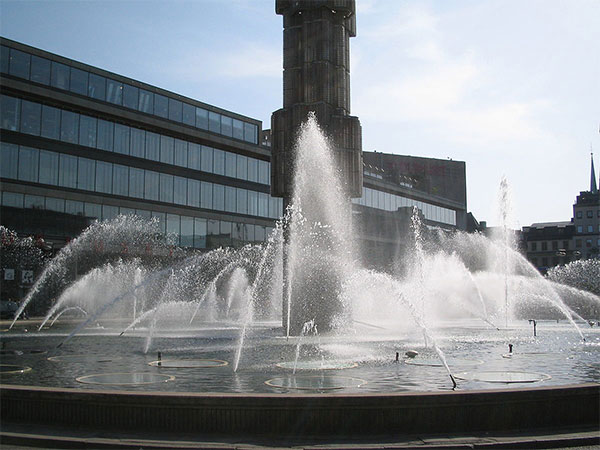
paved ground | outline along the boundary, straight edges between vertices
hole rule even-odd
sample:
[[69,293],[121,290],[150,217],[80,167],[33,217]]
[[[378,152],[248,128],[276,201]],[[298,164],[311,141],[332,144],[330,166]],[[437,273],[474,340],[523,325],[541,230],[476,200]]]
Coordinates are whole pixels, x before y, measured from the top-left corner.
[[596,430],[555,430],[543,432],[507,435],[447,436],[377,436],[368,441],[363,439],[333,438],[329,441],[309,439],[287,441],[279,438],[247,439],[240,437],[227,437],[213,438],[201,435],[183,434],[162,434],[158,432],[143,433],[139,432],[123,433],[114,432],[108,433],[96,430],[76,429],[22,424],[0,423],[0,447],[4,449],[43,448],[98,448],[143,449],[167,448],[182,449],[199,448],[225,450],[232,449],[238,450],[264,448],[272,449],[285,448],[299,450],[304,449],[308,450],[401,449],[411,448],[426,449],[440,449],[447,448],[456,449],[469,448],[473,449],[518,448],[522,449],[545,448],[565,448],[600,449],[600,427]]

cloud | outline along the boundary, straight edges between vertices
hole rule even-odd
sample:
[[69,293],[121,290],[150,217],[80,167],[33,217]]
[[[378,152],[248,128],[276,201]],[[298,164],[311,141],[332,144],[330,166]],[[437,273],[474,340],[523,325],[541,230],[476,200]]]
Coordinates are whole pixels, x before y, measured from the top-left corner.
[[[359,81],[361,90],[354,90],[354,112],[366,121],[393,124],[404,124],[411,123],[418,127],[430,129],[447,143],[467,144],[474,146],[485,146],[492,142],[501,143],[545,138],[545,133],[538,116],[552,106],[549,100],[522,95],[503,79],[504,74],[494,64],[469,47],[454,52],[446,42],[446,37],[440,29],[441,20],[428,11],[411,8],[400,10],[383,25],[366,33],[377,40],[376,51],[368,56],[377,62],[368,66],[361,63],[354,72],[354,79]],[[358,49],[359,61],[364,60],[359,55],[366,54],[363,49]],[[385,34],[388,40],[379,40]]]
[[233,52],[225,52],[218,55],[214,58],[214,70],[217,75],[233,78],[252,78],[256,77],[281,78],[283,65],[281,52],[281,48],[269,48],[257,43],[247,43],[237,47]]
[[186,48],[181,48],[173,54],[170,62],[162,67],[157,67],[158,71],[167,73],[180,81],[191,81],[233,79],[247,80],[254,78],[266,78],[281,79],[282,63],[281,49],[270,46],[266,46],[256,42],[249,42],[235,45],[229,42],[226,48],[213,46],[204,48],[200,47]]

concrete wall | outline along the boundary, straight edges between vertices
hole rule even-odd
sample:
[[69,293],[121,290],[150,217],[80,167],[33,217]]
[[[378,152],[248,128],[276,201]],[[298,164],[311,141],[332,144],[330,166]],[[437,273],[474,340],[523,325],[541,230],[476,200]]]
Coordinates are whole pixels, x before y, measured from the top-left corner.
[[107,391],[1,385],[0,390],[1,418],[5,422],[92,427],[107,430],[149,430],[165,432],[193,432],[208,435],[303,436],[363,436],[381,434],[398,436],[419,433],[517,432],[523,430],[587,427],[596,429],[600,420],[600,383],[572,386],[560,386],[525,389],[360,395],[216,394]]

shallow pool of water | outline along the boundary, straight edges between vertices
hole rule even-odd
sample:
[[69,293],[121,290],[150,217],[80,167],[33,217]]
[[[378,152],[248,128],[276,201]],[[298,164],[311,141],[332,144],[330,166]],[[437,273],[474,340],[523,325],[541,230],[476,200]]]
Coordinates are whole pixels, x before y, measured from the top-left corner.
[[[240,330],[235,327],[211,326],[193,329],[155,330],[148,352],[144,352],[148,339],[148,330],[138,329],[127,335],[118,336],[123,327],[112,322],[89,328],[57,348],[74,327],[73,323],[58,324],[41,332],[25,331],[28,322],[18,323],[16,327],[0,335],[0,363],[6,367],[29,367],[28,371],[0,370],[1,383],[76,388],[245,393],[327,392],[354,393],[451,390],[452,386],[447,370],[431,346],[426,346],[421,336],[383,333],[364,336],[359,332],[341,336],[320,336],[316,339],[284,338],[276,324],[264,324],[249,330],[236,373],[233,369]],[[600,382],[600,328],[582,328],[586,338],[585,343],[568,322],[537,322],[537,337],[533,337],[530,325],[523,321],[511,325],[510,329],[500,331],[468,323],[447,323],[431,332],[446,358],[450,371],[457,376],[458,389],[490,389]],[[418,351],[416,358],[402,358],[408,350]],[[509,344],[513,344],[513,352],[507,357]],[[500,374],[512,374],[503,379]]]

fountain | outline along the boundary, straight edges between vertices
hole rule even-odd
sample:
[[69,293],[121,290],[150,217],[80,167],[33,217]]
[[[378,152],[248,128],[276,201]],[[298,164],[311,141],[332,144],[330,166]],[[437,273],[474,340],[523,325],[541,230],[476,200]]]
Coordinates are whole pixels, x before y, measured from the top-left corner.
[[[134,429],[200,433],[205,436],[274,436],[301,439],[381,435],[385,434],[505,432],[538,427],[573,426],[598,427],[600,327],[588,327],[587,321],[600,319],[600,296],[570,278],[590,272],[573,265],[573,274],[543,278],[510,242],[506,213],[501,238],[430,229],[423,224],[418,209],[412,213],[413,244],[403,256],[405,271],[385,272],[363,266],[354,236],[351,199],[362,193],[362,145],[359,118],[350,116],[349,37],[356,34],[354,0],[276,0],[276,11],[284,16],[285,80],[284,107],[273,114],[272,195],[285,197],[286,213],[264,244],[199,252],[174,248],[155,222],[129,215],[93,224],[49,262],[20,306],[14,321],[2,332],[1,403],[3,423],[46,423],[106,430]],[[43,320],[18,320],[24,311],[50,300],[52,304]],[[537,320],[537,336],[531,337],[529,319]],[[506,182],[502,183],[504,205],[510,200]],[[509,343],[515,350],[508,359],[501,357]],[[537,386],[523,391],[509,387]]]
[[[413,220],[415,242],[406,273],[386,273],[363,267],[355,252],[349,203],[338,183],[319,184],[319,180],[336,178],[335,166],[328,154],[329,146],[312,115],[302,127],[297,153],[304,163],[298,165],[293,204],[265,244],[193,254],[171,249],[168,238],[160,238],[153,223],[129,216],[94,224],[62,250],[48,265],[20,307],[19,313],[49,292],[57,292],[56,300],[35,331],[25,330],[18,317],[2,336],[2,380],[4,393],[13,384],[28,384],[55,389],[103,389],[151,392],[229,393],[233,395],[268,395],[340,393],[376,395],[420,391],[477,391],[490,387],[524,385],[556,386],[600,382],[600,327],[589,327],[585,321],[600,318],[600,298],[572,280],[583,263],[573,264],[573,273],[544,278],[504,239],[493,240],[481,235],[425,230],[416,211]],[[288,319],[302,322],[286,328],[302,330],[297,337],[281,331],[281,308],[284,224],[290,232],[288,285],[302,305],[292,305]],[[393,364],[395,354],[416,353],[403,364]],[[501,357],[508,342],[516,347],[511,359]],[[528,319],[537,319],[537,336],[531,337]],[[312,287],[328,280],[334,284],[324,289]],[[335,293],[336,299],[323,298],[322,292]],[[146,254],[147,245],[154,247],[153,258]],[[71,271],[76,261],[80,270],[76,277]],[[157,351],[163,354],[159,364],[153,357]],[[128,253],[118,251],[126,241]],[[511,263],[488,262],[500,258]],[[323,333],[321,322],[331,326]],[[326,305],[332,299],[335,309]]]

